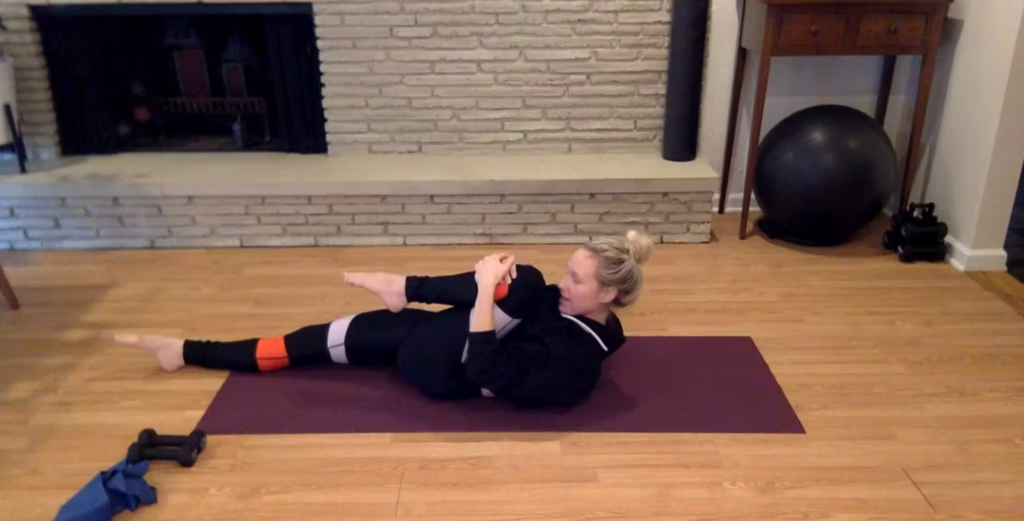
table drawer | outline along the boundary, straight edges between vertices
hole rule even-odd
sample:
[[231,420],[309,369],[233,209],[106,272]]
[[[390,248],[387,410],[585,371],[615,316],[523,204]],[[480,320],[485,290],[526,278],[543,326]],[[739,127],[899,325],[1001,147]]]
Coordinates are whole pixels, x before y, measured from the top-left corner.
[[863,47],[899,46],[919,46],[924,44],[927,31],[928,14],[923,13],[868,13],[861,18],[858,25],[856,44]]
[[787,13],[782,15],[778,44],[779,50],[824,47],[832,47],[842,45],[845,38],[848,15],[844,13]]

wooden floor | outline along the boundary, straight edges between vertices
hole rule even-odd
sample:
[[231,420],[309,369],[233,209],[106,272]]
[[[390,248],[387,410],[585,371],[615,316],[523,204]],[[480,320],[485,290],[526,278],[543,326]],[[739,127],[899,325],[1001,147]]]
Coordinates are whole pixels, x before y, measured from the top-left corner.
[[[131,516],[130,520],[379,520],[397,517],[434,521],[558,520],[731,521],[775,520],[1004,521],[1024,519],[1024,319],[998,297],[946,265],[902,265],[875,247],[877,237],[833,251],[803,251],[761,240],[736,241],[734,216],[715,223],[719,241],[709,245],[660,246],[649,270],[649,291],[623,318],[631,334],[753,336],[809,432],[805,435],[623,434],[215,436],[196,468],[156,463],[146,478],[159,489],[160,503]],[[147,356],[111,345],[107,337],[120,330],[228,338],[279,333],[377,305],[370,296],[340,284],[342,269],[436,273],[467,269],[485,250],[477,248],[367,249],[3,253],[0,257],[23,301],[22,312],[0,311],[0,516],[6,521],[51,519],[59,505],[96,473],[117,461],[141,427],[174,433],[190,431],[226,376],[222,373],[189,369],[173,375],[160,374]],[[560,271],[569,247],[512,249],[552,274]]]

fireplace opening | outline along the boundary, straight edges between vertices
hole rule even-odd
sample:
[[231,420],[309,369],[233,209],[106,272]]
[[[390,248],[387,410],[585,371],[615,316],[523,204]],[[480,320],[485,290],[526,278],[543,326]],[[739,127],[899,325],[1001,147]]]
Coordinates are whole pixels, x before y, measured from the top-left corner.
[[99,154],[132,151],[190,152],[237,151],[276,151],[300,153],[325,153],[326,147],[318,55],[310,4],[149,5],[121,4],[109,5],[34,7],[33,12],[39,26],[51,84],[63,155]]

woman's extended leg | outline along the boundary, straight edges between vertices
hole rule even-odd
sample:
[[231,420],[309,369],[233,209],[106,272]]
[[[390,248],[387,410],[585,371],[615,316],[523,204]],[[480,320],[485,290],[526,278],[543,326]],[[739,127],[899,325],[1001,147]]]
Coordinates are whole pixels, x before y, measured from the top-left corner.
[[156,357],[161,368],[167,371],[174,371],[186,365],[241,371],[264,372],[276,370],[291,366],[300,366],[331,362],[360,365],[394,365],[399,347],[422,321],[436,314],[422,310],[405,310],[399,313],[381,310],[341,318],[330,323],[305,327],[282,337],[258,338],[228,342],[193,340],[147,335],[117,335],[114,340],[121,344],[142,348]]

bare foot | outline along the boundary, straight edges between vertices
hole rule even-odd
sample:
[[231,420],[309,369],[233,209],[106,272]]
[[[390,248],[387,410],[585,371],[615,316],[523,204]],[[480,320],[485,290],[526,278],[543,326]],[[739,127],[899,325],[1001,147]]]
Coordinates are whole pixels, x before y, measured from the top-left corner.
[[406,308],[409,303],[405,294],[406,276],[384,273],[344,273],[344,283],[370,291],[379,297],[387,309],[396,313]]
[[161,369],[172,372],[182,368],[185,364],[183,356],[184,340],[176,338],[152,335],[124,334],[119,334],[114,337],[115,342],[123,345],[141,348],[155,357]]

